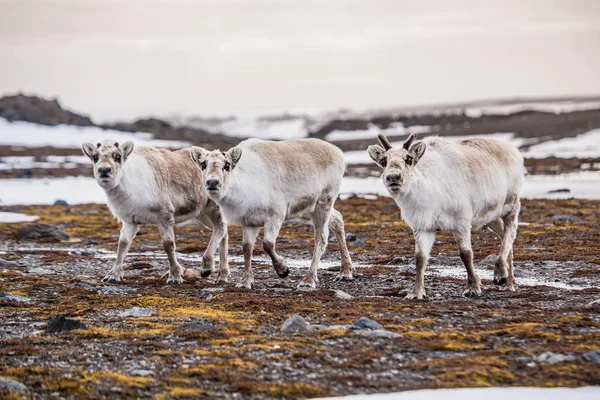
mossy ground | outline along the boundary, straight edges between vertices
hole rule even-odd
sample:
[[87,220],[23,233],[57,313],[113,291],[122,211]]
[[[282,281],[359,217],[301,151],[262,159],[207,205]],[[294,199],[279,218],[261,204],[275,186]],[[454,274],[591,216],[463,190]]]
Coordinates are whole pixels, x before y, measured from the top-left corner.
[[[214,284],[210,278],[169,287],[160,276],[166,268],[164,259],[155,259],[160,252],[157,228],[143,226],[131,249],[124,285],[137,290],[127,295],[105,295],[96,290],[112,259],[102,257],[101,249],[114,253],[119,227],[104,205],[56,206],[17,206],[10,209],[40,216],[40,222],[60,225],[73,237],[69,243],[52,242],[16,243],[13,234],[20,224],[0,224],[0,239],[6,252],[0,257],[56,272],[43,275],[27,273],[27,268],[10,268],[0,271],[0,290],[29,297],[31,303],[0,302],[0,375],[18,380],[31,388],[34,398],[46,398],[55,393],[64,398],[232,398],[235,392],[246,398],[296,398],[426,388],[490,386],[576,386],[600,384],[600,365],[582,360],[583,353],[600,348],[600,313],[586,305],[600,296],[600,202],[581,200],[524,200],[520,230],[515,249],[516,267],[550,281],[584,280],[589,288],[571,291],[548,286],[519,286],[516,293],[503,291],[484,279],[484,296],[472,300],[461,297],[465,279],[427,276],[428,301],[405,301],[400,294],[412,286],[414,274],[408,265],[413,252],[413,238],[390,198],[372,200],[353,198],[336,203],[345,218],[347,232],[355,233],[366,245],[350,247],[357,269],[355,282],[334,283],[335,272],[320,270],[319,290],[308,292],[293,290],[305,271],[296,268],[286,280],[278,279],[269,263],[259,261],[262,254],[260,242],[256,254],[257,290],[250,291]],[[346,325],[365,315],[401,336],[394,339],[366,337],[341,329],[324,329],[292,336],[278,333],[284,320],[297,312],[313,324]],[[284,225],[277,247],[283,256],[309,260],[312,250],[312,227],[302,224]],[[198,261],[211,233],[199,226],[177,227],[177,247],[182,254]],[[451,234],[441,233],[433,250],[433,265],[442,263],[462,269]],[[58,313],[81,319],[90,329],[46,335],[44,323]],[[477,261],[498,251],[499,241],[486,231],[473,234],[473,245]],[[546,364],[537,361],[538,355],[549,351],[576,357],[574,361]],[[117,311],[132,307],[149,307],[155,313],[147,318],[119,317]],[[231,255],[241,255],[241,235],[238,227],[230,228]],[[215,327],[211,330],[180,330],[181,324],[201,320]],[[339,300],[330,289],[341,289],[355,296],[353,300]],[[326,259],[337,260],[337,243],[329,243]],[[242,267],[232,261],[232,282],[239,280]],[[90,284],[93,289],[70,286],[78,281]],[[137,376],[134,370],[153,371],[149,376]],[[574,216],[570,219],[552,220],[558,214]],[[197,262],[183,262],[189,267],[198,268]]]

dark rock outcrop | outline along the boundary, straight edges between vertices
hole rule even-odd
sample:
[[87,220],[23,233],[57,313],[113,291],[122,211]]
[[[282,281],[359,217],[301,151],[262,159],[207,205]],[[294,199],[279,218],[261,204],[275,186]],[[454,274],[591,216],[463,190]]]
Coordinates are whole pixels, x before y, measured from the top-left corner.
[[9,121],[25,121],[45,125],[53,126],[61,124],[65,124],[79,126],[94,126],[93,122],[89,117],[82,115],[63,109],[57,99],[50,100],[34,96],[29,96],[22,94],[0,97],[0,117],[4,118]]
[[34,240],[42,238],[52,238],[60,240],[68,240],[70,237],[66,232],[59,228],[55,226],[46,224],[36,223],[32,223],[22,227],[17,231],[16,236],[17,240]]

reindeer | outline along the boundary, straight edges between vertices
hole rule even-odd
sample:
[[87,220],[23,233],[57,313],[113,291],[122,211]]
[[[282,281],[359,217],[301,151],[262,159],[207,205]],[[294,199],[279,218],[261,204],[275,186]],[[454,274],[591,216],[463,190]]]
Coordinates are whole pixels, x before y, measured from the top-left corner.
[[213,270],[215,250],[219,247],[220,263],[217,278],[217,282],[229,282],[227,226],[223,220],[217,205],[207,197],[202,184],[202,174],[190,159],[190,148],[173,151],[143,146],[135,146],[129,141],[122,144],[106,142],[102,144],[83,143],[82,148],[83,152],[93,163],[95,180],[106,193],[108,206],[112,213],[122,224],[118,245],[116,260],[113,267],[103,279],[104,282],[120,282],[123,277],[123,262],[140,224],[153,224],[158,226],[170,267],[167,283],[182,283],[185,269],[178,263],[175,252],[174,224],[191,219],[196,219],[211,228],[213,232],[203,257],[202,276],[207,278]]
[[515,291],[515,281],[513,267],[513,243],[516,237],[520,204],[519,194],[524,176],[523,158],[515,147],[490,138],[473,138],[454,142],[438,137],[429,137],[420,142],[413,143],[416,135],[411,134],[401,147],[394,149],[384,134],[378,134],[379,145],[368,146],[368,154],[383,170],[381,177],[388,191],[401,209],[402,217],[413,230],[416,242],[416,285],[406,296],[407,299],[423,299],[426,295],[424,284],[424,273],[437,230],[451,230],[459,248],[459,253],[467,271],[467,287],[463,294],[467,297],[480,296],[482,292],[480,280],[474,269],[471,242],[471,229],[485,226],[495,233],[502,241],[500,252],[494,268],[494,285],[506,285],[510,291]]
[[274,268],[279,277],[284,278],[290,273],[285,260],[275,251],[275,245],[282,223],[286,220],[306,215],[310,216],[314,224],[314,252],[309,270],[299,284],[298,288],[315,288],[318,282],[317,271],[318,263],[327,246],[329,227],[333,232],[339,245],[342,260],[340,272],[335,280],[352,280],[352,265],[346,244],[342,215],[332,207],[338,194],[345,169],[343,154],[337,147],[318,139],[289,140],[278,142],[248,139],[226,152],[216,151],[211,152],[199,147],[192,147],[191,155],[194,161],[204,172],[204,185],[209,197],[218,204],[227,223],[240,224],[242,229],[245,270],[242,282],[238,286],[252,289],[254,280],[251,264],[254,245],[260,228],[264,226],[263,250],[270,256]]

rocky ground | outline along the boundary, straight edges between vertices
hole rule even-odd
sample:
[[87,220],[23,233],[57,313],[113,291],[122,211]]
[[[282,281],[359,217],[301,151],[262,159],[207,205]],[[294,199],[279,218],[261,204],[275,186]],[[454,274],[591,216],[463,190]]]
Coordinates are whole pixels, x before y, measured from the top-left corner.
[[[255,254],[256,290],[250,291],[234,287],[241,276],[241,235],[238,228],[231,228],[232,283],[216,285],[212,279],[190,279],[178,286],[167,285],[161,276],[167,269],[156,228],[143,226],[132,248],[125,280],[119,284],[104,284],[100,281],[113,259],[119,228],[104,205],[4,207],[6,211],[17,211],[40,216],[40,222],[60,226],[70,237],[69,241],[47,238],[16,241],[17,230],[26,224],[0,224],[0,397],[67,398],[296,398],[428,388],[490,386],[579,386],[600,384],[600,302],[600,240],[600,201],[572,200],[525,200],[515,252],[518,289],[513,294],[492,285],[489,278],[499,243],[489,232],[475,232],[473,246],[484,285],[484,296],[470,300],[461,296],[466,277],[450,234],[440,234],[432,254],[430,271],[426,278],[428,301],[405,301],[401,295],[413,285],[413,242],[408,228],[400,221],[398,209],[389,198],[365,199],[355,197],[336,203],[344,215],[353,259],[357,268],[354,282],[334,282],[337,244],[331,242],[320,273],[320,289],[306,292],[294,290],[306,269],[296,267],[285,281],[278,278],[260,250]],[[311,254],[311,226],[300,220],[284,226],[277,246],[292,263],[305,265]],[[188,268],[197,269],[210,232],[193,224],[177,228],[179,257]]]

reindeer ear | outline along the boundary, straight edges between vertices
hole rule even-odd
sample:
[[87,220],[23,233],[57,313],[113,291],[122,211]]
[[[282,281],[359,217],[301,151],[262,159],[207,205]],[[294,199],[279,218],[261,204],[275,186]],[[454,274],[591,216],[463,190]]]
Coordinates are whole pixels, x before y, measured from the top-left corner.
[[411,146],[409,151],[409,155],[412,159],[410,165],[415,165],[421,158],[424,154],[426,150],[426,144],[423,142],[419,142]]
[[131,154],[134,149],[134,143],[130,141],[128,141],[123,143],[121,148],[123,152],[123,156],[125,159]]
[[201,147],[196,146],[192,146],[190,154],[193,161],[199,166],[204,160],[208,154],[209,152],[205,149]]
[[403,148],[407,150],[410,148],[416,137],[416,134],[412,133],[414,134],[410,134],[406,141],[403,144]]
[[230,159],[232,164],[232,168],[234,168],[241,158],[242,154],[242,149],[238,147],[232,147],[227,153],[227,155]]
[[92,159],[93,156],[97,149],[96,145],[90,142],[86,142],[82,144],[82,150],[84,154],[85,155],[91,159]]
[[386,151],[381,147],[377,145],[370,145],[367,150],[369,155],[373,161],[382,167],[385,168],[386,164],[386,158],[384,155]]

